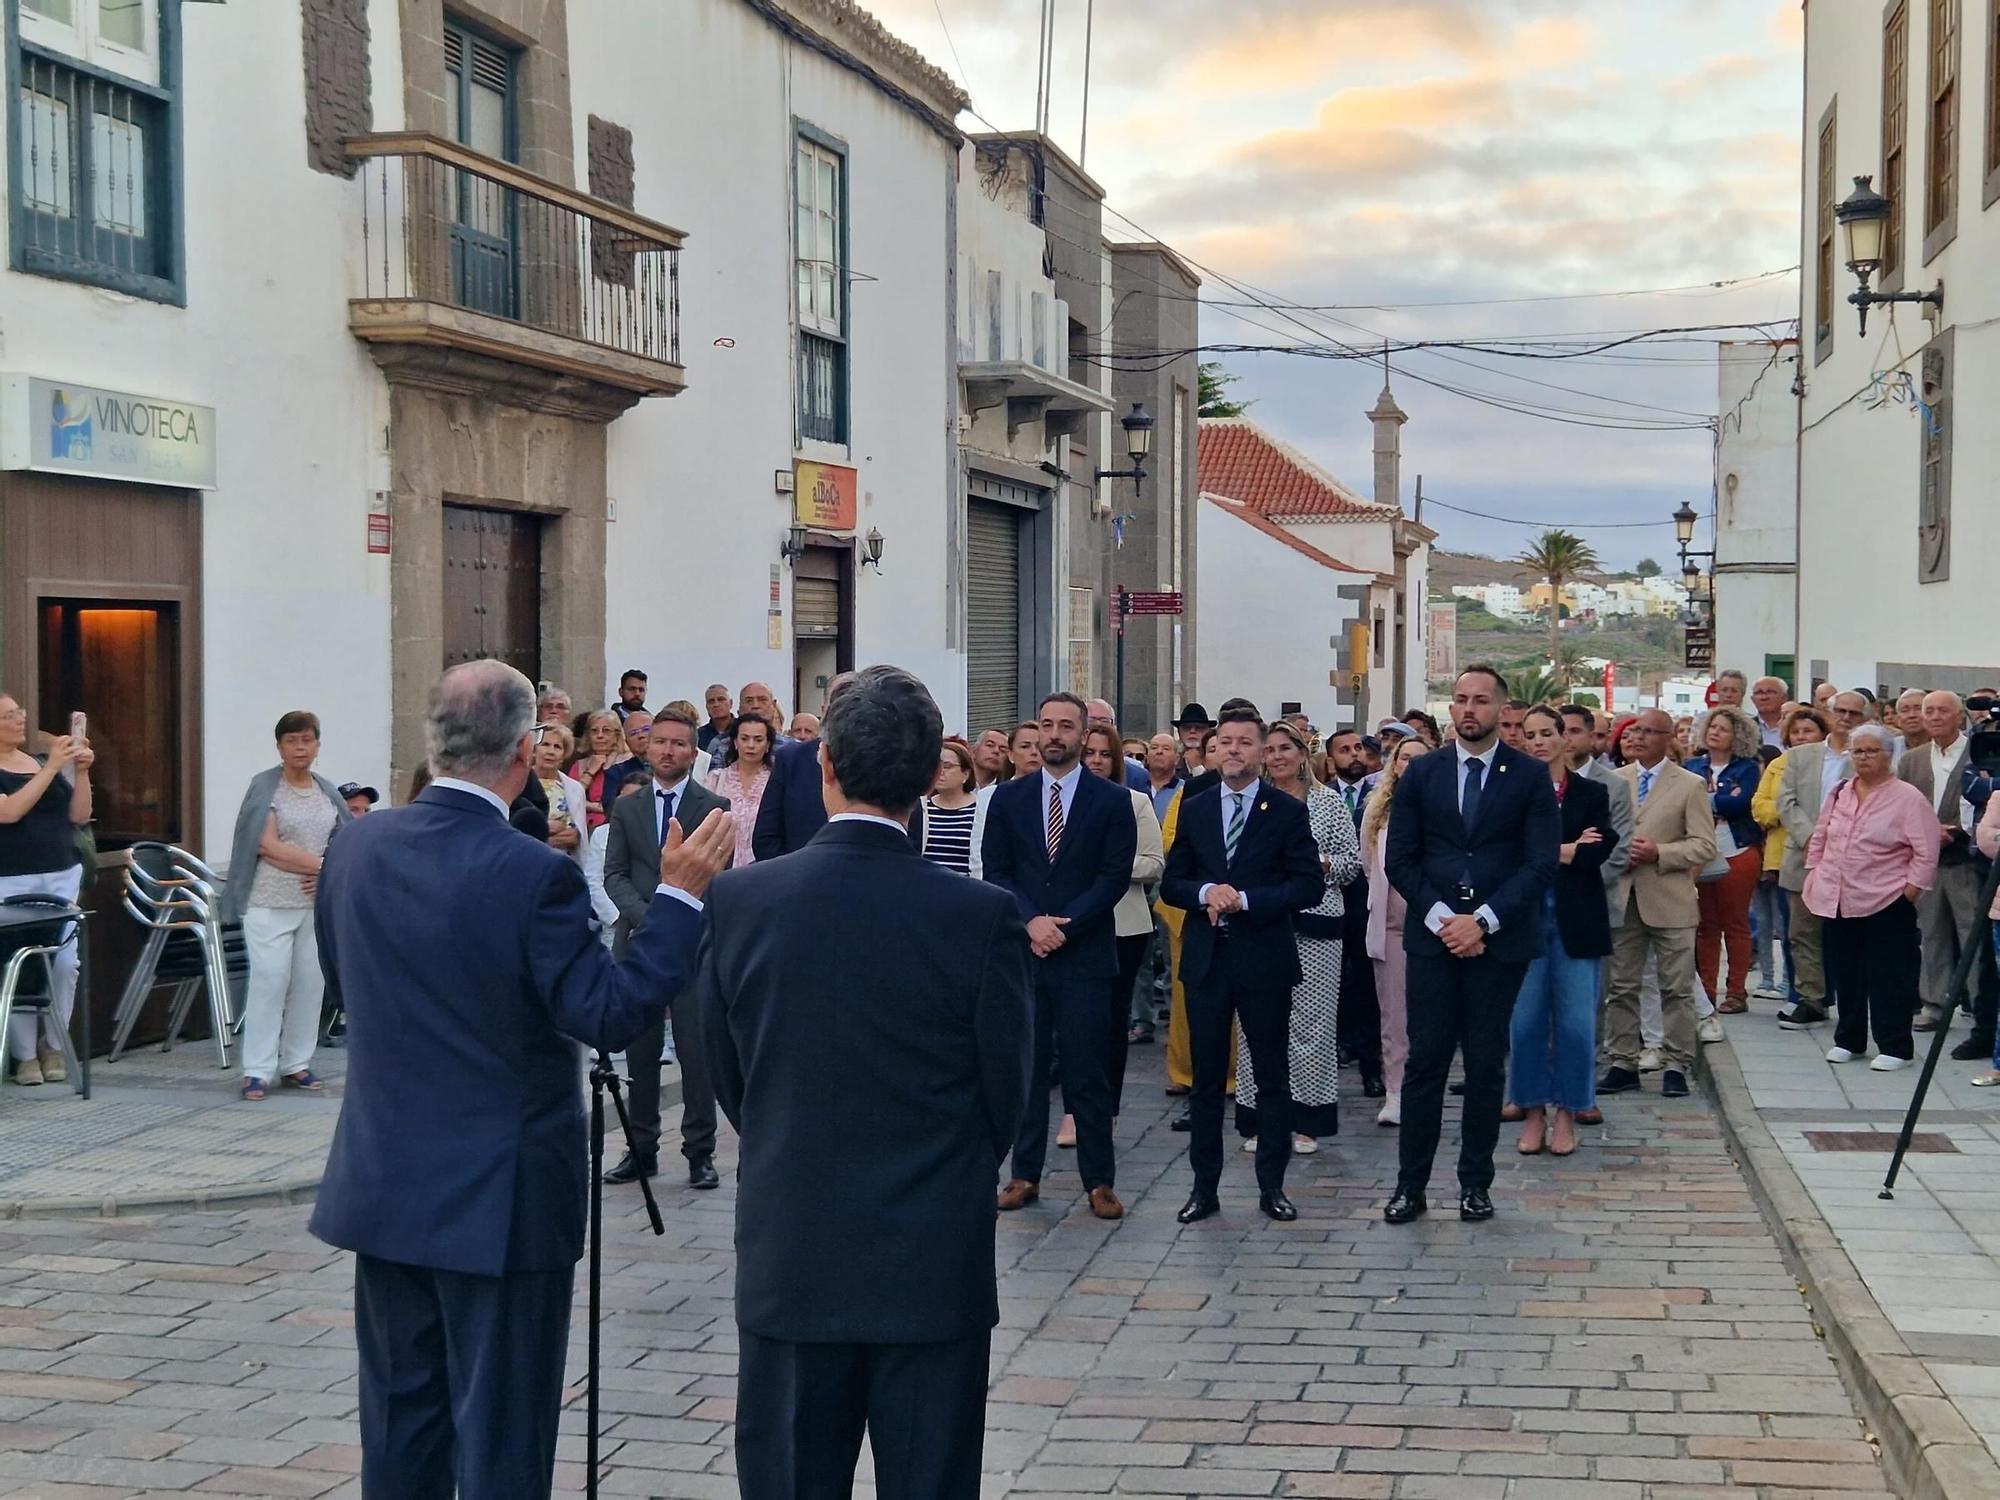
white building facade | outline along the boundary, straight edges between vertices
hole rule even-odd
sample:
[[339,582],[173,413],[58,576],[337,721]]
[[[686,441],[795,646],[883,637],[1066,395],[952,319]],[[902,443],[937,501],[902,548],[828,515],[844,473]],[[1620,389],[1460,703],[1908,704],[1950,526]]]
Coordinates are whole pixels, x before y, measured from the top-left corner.
[[1718,348],[1718,432],[1714,453],[1714,609],[1716,666],[1743,670],[1753,677],[1773,674],[1797,689],[1798,399],[1793,390],[1799,367],[1798,341],[1723,342]]
[[[1993,578],[2000,569],[2000,512],[1989,502],[2000,485],[2000,445],[1993,441],[1993,416],[2000,406],[2000,86],[1993,6],[1949,0],[1901,0],[1888,6],[1813,5],[1806,8],[1801,342],[1804,387],[1799,426],[1797,647],[1803,691],[1818,679],[1890,693],[1909,686],[1971,688],[2000,682],[2000,643],[1989,629]],[[1865,174],[1893,203],[1879,290],[1943,290],[1943,312],[1933,321],[1916,305],[1870,308],[1865,336],[1847,296],[1857,287],[1833,210]]]

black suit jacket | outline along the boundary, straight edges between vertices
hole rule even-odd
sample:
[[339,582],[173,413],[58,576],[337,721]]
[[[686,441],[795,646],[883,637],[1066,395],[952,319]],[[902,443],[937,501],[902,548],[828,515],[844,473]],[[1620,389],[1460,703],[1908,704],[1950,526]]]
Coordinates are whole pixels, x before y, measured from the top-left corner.
[[[1250,807],[1233,861],[1225,855],[1221,784],[1182,802],[1174,845],[1169,853],[1161,886],[1161,900],[1189,913],[1183,926],[1182,977],[1195,985],[1205,981],[1223,943],[1229,946],[1230,982],[1236,989],[1290,990],[1302,976],[1293,927],[1296,913],[1317,903],[1324,893],[1325,879],[1305,804],[1261,780],[1250,790]],[[1225,882],[1243,893],[1249,909],[1230,915],[1227,936],[1219,934],[1202,910],[1201,887]]]
[[[1426,926],[1427,915],[1439,901],[1456,912],[1490,906],[1500,926],[1486,941],[1486,954],[1502,962],[1528,962],[1542,952],[1541,901],[1557,870],[1560,844],[1558,811],[1547,767],[1529,755],[1500,743],[1487,775],[1475,827],[1467,831],[1459,805],[1459,753],[1454,744],[1420,758],[1403,771],[1388,824],[1385,866],[1389,880],[1408,905],[1403,945],[1407,953],[1448,957],[1444,944]],[[1463,907],[1455,897],[1460,882],[1473,886],[1475,901]]]
[[1595,827],[1603,842],[1578,846],[1569,865],[1558,864],[1554,883],[1558,932],[1564,951],[1573,958],[1607,957],[1612,951],[1612,940],[1601,869],[1618,847],[1619,839],[1610,819],[1610,796],[1606,785],[1572,772],[1568,777],[1560,809],[1560,843],[1573,843],[1585,832]]
[[650,917],[624,962],[614,962],[591,927],[589,893],[575,860],[515,831],[494,807],[475,795],[433,785],[410,804],[354,821],[329,845],[315,900],[319,956],[330,996],[344,1009],[349,1026],[345,1095],[310,1230],[328,1244],[402,1263],[487,1276],[568,1269],[583,1250],[588,1157],[578,1041],[607,1050],[621,1048],[655,1020],[692,975],[702,918],[694,907],[664,894],[651,898]]
[[1130,885],[1137,841],[1131,798],[1127,788],[1081,769],[1054,866],[1047,856],[1045,782],[1042,771],[998,785],[989,802],[982,848],[983,879],[1012,893],[1022,922],[1041,915],[1069,918],[1064,944],[1043,960],[1045,978],[1113,979],[1119,974],[1113,910]]
[[904,836],[877,823],[832,822],[795,856],[724,873],[712,884],[696,994],[719,1103],[741,1136],[736,1303],[742,1329],[787,1341],[934,1342],[971,1336],[996,1324],[993,1183],[1027,1105],[1032,1042],[1030,953],[1023,925],[1006,893],[921,859]]
[[[821,739],[807,741],[782,741],[772,754],[770,774],[752,833],[752,858],[762,861],[792,853],[803,847],[829,822],[823,799],[823,781],[818,761]],[[914,850],[922,853],[922,808],[920,803],[910,822],[910,839]]]

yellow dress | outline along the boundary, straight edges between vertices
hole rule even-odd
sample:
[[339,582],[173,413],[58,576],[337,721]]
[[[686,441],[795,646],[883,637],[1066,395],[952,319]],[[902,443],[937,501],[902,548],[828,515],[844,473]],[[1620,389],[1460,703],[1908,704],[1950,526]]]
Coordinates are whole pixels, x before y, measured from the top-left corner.
[[[1190,1034],[1187,1020],[1184,989],[1180,978],[1183,923],[1187,913],[1157,900],[1154,909],[1168,930],[1172,968],[1172,993],[1167,1050],[1167,1071],[1170,1085],[1181,1092],[1190,1089],[1193,1083]],[[1170,853],[1176,835],[1183,794],[1177,791],[1162,822],[1163,847]],[[1236,1042],[1235,1027],[1232,1019],[1229,1074],[1225,1089],[1232,1094],[1236,1085],[1235,1072]]]
[[1780,871],[1787,846],[1787,837],[1777,811],[1777,798],[1784,772],[1785,757],[1781,755],[1769,763],[1762,772],[1758,788],[1753,797],[1752,816],[1766,831],[1763,853],[1762,870],[1767,873]]

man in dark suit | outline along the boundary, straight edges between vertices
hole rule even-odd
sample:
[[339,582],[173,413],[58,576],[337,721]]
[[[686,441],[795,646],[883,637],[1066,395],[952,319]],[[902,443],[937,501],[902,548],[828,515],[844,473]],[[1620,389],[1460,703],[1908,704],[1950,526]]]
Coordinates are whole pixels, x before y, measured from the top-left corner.
[[992,1181],[1014,1138],[1028,1095],[1031,1048],[1028,937],[1007,895],[918,858],[901,825],[935,777],[943,719],[923,686],[905,671],[877,665],[836,690],[827,708],[821,766],[831,822],[797,855],[727,873],[714,886],[697,990],[721,1104],[742,1140],[737,1213],[737,1479],[744,1497],[847,1495],[865,1428],[881,1496],[971,1500],[979,1493],[990,1336],[997,1319]]
[[[829,819],[823,799],[819,764],[821,737],[806,739],[779,742],[772,752],[770,774],[753,829],[752,850],[756,862],[791,854],[806,846]],[[908,819],[909,839],[920,853],[923,840],[921,803],[912,809]],[[829,686],[829,696],[856,675],[850,672],[837,675]]]
[[1127,790],[1087,772],[1080,761],[1087,711],[1082,699],[1061,692],[1039,705],[1042,770],[998,785],[991,794],[982,846],[983,878],[1013,894],[1035,957],[1035,1086],[1014,1147],[1011,1177],[996,1200],[1002,1212],[1018,1209],[1037,1200],[1048,1140],[1047,1086],[1054,1052],[1058,1052],[1065,1109],[1076,1118],[1077,1164],[1093,1214],[1103,1219],[1121,1219],[1124,1210],[1114,1191],[1115,1170],[1106,1014],[1119,972],[1113,911],[1129,885],[1137,845],[1132,803]]
[[[1342,1053],[1353,1057],[1360,1073],[1366,1098],[1382,1098],[1386,1096],[1380,1008],[1366,942],[1369,920],[1367,854],[1364,850],[1364,870],[1343,888],[1343,939],[1341,987],[1337,1029]],[[1347,728],[1336,731],[1327,742],[1327,757],[1332,774],[1331,786],[1352,818],[1358,837],[1368,795],[1368,764],[1359,730]],[[1386,1112],[1399,1118],[1397,1107],[1385,1105]]]
[[1281,1223],[1298,1217],[1284,1190],[1284,1173],[1292,1151],[1288,1048],[1292,993],[1302,974],[1293,927],[1295,913],[1318,902],[1324,890],[1324,874],[1304,803],[1260,779],[1266,729],[1253,707],[1224,707],[1216,734],[1220,784],[1182,803],[1176,837],[1162,878],[1161,899],[1185,911],[1181,972],[1186,993],[1193,1066],[1189,1155],[1195,1181],[1179,1222],[1193,1223],[1219,1212],[1218,1187],[1223,1161],[1223,1093],[1228,1072],[1232,1013],[1240,1026],[1258,1084],[1256,1171],[1262,1212]]
[[677,828],[659,857],[649,920],[623,960],[615,963],[590,927],[590,898],[577,863],[508,827],[507,808],[529,777],[535,704],[532,684],[505,663],[483,660],[452,669],[432,693],[429,724],[431,783],[413,804],[359,820],[329,846],[316,897],[316,923],[328,994],[349,1020],[346,1094],[310,1226],[325,1243],[354,1251],[363,1489],[387,1500],[494,1500],[550,1495],[575,1263],[584,1246],[587,1156],[579,1042],[607,1051],[630,1042],[692,973],[701,924],[699,898],[731,849],[729,819],[715,815],[683,842]]
[[[651,783],[618,799],[609,810],[603,876],[605,891],[621,914],[614,936],[614,953],[622,954],[649,916],[645,877],[658,857],[669,823],[678,820],[683,827],[697,826],[713,811],[729,811],[729,802],[701,785],[690,773],[695,762],[698,725],[686,710],[669,706],[655,713],[646,753]],[[682,1153],[687,1162],[690,1187],[713,1190],[720,1182],[713,1161],[716,1131],[716,1100],[699,1033],[699,1017],[684,991],[669,996],[668,1011],[674,1024],[677,1055],[682,1072]],[[606,1183],[623,1184],[657,1173],[661,1120],[660,1095],[665,1018],[662,1014],[628,1046],[630,1149],[605,1175]]]
[[1504,679],[1490,666],[1468,667],[1456,680],[1452,710],[1456,741],[1441,753],[1421,757],[1404,770],[1388,827],[1385,871],[1410,912],[1404,928],[1410,1053],[1405,1076],[1398,1185],[1384,1215],[1392,1223],[1407,1223],[1427,1211],[1425,1193],[1440,1134],[1443,1094],[1454,1052],[1463,1047],[1465,1067],[1459,1170],[1461,1218],[1477,1222],[1493,1216],[1490,1196],[1512,1008],[1528,964],[1542,951],[1542,901],[1559,863],[1559,817],[1550,777],[1540,761],[1498,742],[1501,712],[1509,697]]

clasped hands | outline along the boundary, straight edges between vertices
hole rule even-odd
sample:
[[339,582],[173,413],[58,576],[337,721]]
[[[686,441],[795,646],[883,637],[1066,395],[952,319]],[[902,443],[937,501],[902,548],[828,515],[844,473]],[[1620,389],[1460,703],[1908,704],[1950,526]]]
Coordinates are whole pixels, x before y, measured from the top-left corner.
[[1066,943],[1066,937],[1063,930],[1072,919],[1043,914],[1030,919],[1026,925],[1033,956],[1045,959]]
[[1458,958],[1472,958],[1480,956],[1485,952],[1485,933],[1475,916],[1470,914],[1456,914],[1445,919],[1440,926],[1437,935],[1451,955]]
[[1219,925],[1226,916],[1246,909],[1242,893],[1226,883],[1215,883],[1209,887],[1203,900],[1203,908],[1212,925]]

